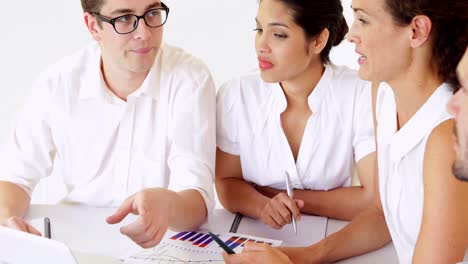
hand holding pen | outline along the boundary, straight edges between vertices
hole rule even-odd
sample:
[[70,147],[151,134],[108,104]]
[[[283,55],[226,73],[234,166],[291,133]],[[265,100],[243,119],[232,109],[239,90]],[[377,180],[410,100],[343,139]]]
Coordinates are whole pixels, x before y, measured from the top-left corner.
[[210,232],[209,234],[216,243],[224,250],[223,257],[227,264],[234,263],[271,263],[292,264],[291,260],[289,259],[287,255],[282,252],[277,248],[274,248],[268,244],[264,243],[260,243],[248,242],[245,244],[244,249],[241,254],[236,254],[231,248],[216,235]]
[[212,239],[228,254],[235,254],[235,252],[216,235],[211,232],[208,232]]
[[300,220],[301,215],[300,210],[304,205],[304,201],[300,200],[296,200],[289,196],[284,192],[280,192],[266,203],[262,210],[260,214],[260,220],[266,224],[276,229],[281,229],[284,225],[292,223],[292,221]]

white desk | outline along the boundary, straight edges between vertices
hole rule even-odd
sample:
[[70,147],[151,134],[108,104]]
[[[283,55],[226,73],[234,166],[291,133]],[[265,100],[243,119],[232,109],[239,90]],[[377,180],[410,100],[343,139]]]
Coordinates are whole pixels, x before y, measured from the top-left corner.
[[[115,208],[99,208],[84,206],[56,205],[32,205],[31,208],[25,218],[29,220],[36,218],[49,217],[51,221],[51,230],[52,238],[65,243],[71,250],[79,252],[113,257],[119,258],[128,253],[133,252],[140,248],[125,236],[121,235],[119,230],[120,226],[130,223],[136,217],[132,215],[123,221],[123,224],[109,225],[105,222],[106,217],[110,215],[114,212]],[[44,231],[39,229],[42,233]]]
[[[342,264],[350,264],[357,263],[368,264],[381,263],[385,264],[398,263],[398,257],[392,242],[382,248],[372,252],[359,256],[351,258],[342,261],[336,262]],[[328,222],[326,235],[328,236],[338,231],[344,227],[348,222],[346,221],[342,221],[333,219],[329,219]],[[468,263],[468,248],[465,254],[464,263]]]
[[[49,217],[51,221],[52,238],[65,243],[74,251],[117,258],[139,251],[139,247],[126,237],[120,234],[119,228],[133,221],[136,217],[131,215],[121,223],[113,226],[106,223],[105,218],[114,212],[115,208],[99,208],[84,206],[56,205],[32,205],[25,219]],[[318,242],[326,236],[341,229],[347,222],[328,219],[328,218],[303,215],[302,220],[298,222],[298,236],[295,236],[291,226],[287,226],[281,230],[275,230],[267,227],[258,221],[244,217],[238,229],[238,233],[283,240],[283,246],[303,246]],[[340,262],[341,263],[397,263],[396,254],[392,245],[388,245],[382,249]],[[201,229],[222,233],[229,231],[234,215],[223,209],[216,209]]]
[[[362,264],[373,264],[377,263],[382,264],[387,264],[398,263],[398,258],[392,242],[382,248],[372,252],[363,255],[350,258],[345,260],[339,261],[336,263],[345,264],[359,263]],[[348,224],[348,221],[343,221],[332,219],[328,219],[327,229],[326,236],[328,236],[340,230]]]

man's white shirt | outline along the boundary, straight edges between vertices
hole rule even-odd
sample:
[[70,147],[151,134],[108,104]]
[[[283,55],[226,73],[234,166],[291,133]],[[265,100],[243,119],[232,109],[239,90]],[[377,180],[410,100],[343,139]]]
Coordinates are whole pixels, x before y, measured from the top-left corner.
[[92,44],[46,70],[33,85],[32,92],[9,138],[0,160],[1,171],[0,179],[18,184],[30,194],[40,179],[49,176],[54,169],[61,175],[67,191],[64,201],[103,206],[119,205],[125,198],[145,188],[162,187],[177,191],[194,188],[202,195],[209,211],[214,206],[213,195],[213,185],[215,153],[215,113],[216,107],[214,83],[207,67],[198,59],[177,48],[163,44],[159,51],[152,68],[141,87],[129,95],[126,102],[114,95],[105,85],[101,71],[101,54],[98,44]]

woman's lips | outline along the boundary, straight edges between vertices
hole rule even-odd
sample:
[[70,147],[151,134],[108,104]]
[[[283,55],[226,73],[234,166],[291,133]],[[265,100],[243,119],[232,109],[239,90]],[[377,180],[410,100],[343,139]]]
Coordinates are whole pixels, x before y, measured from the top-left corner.
[[273,68],[274,65],[269,61],[261,58],[258,58],[259,68],[262,70],[267,70]]
[[365,63],[367,59],[367,57],[363,55],[360,55],[358,59],[358,64],[361,65]]
[[358,62],[358,64],[361,65],[365,63],[367,59],[368,58],[359,51],[357,50],[354,51],[359,55]]

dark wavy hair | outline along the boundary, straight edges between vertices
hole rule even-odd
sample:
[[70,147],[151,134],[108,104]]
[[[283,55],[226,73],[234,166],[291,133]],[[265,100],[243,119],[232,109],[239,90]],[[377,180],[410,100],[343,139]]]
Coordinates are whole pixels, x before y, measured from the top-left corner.
[[330,62],[329,55],[332,47],[341,43],[348,31],[348,26],[344,17],[342,4],[340,0],[277,0],[289,8],[292,12],[294,22],[304,30],[307,38],[310,39],[321,33],[323,29],[327,28],[329,32],[329,38],[327,43],[320,55],[323,63],[327,63]]
[[433,43],[433,49],[434,63],[438,71],[439,78],[453,86],[455,92],[461,87],[456,75],[456,68],[459,61],[462,57],[468,44],[468,0],[462,0],[386,0],[386,7],[397,24],[404,26],[410,24],[413,18],[418,15],[426,15],[432,21],[432,29],[431,36]]

